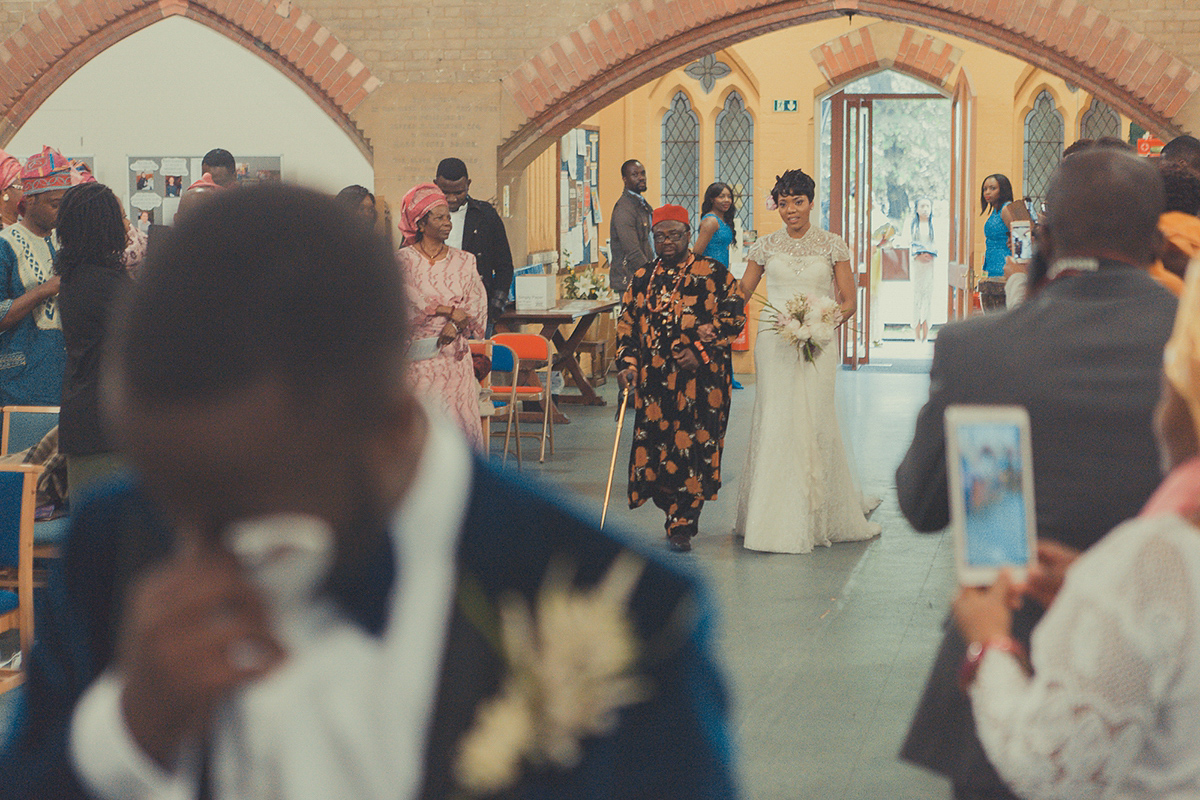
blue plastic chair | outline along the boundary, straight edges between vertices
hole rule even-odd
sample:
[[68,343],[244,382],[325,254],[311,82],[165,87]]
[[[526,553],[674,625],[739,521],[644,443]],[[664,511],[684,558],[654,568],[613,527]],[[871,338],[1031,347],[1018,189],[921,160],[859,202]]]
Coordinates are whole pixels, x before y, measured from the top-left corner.
[[[34,563],[34,517],[37,483],[41,470],[39,465],[16,464],[0,466],[0,631],[18,628],[23,659],[27,659],[34,635],[34,608],[33,593],[35,586]],[[3,675],[0,671],[0,688],[3,683]]]
[[[497,386],[493,384],[491,388],[493,404],[496,408],[506,408],[506,426],[502,464],[506,463],[512,431],[516,426],[516,453],[519,467],[521,462],[519,418],[516,412],[518,390],[517,383],[520,361],[511,347],[493,342],[491,350],[492,373],[510,373],[510,384]],[[493,431],[491,435],[498,435],[499,431]]]

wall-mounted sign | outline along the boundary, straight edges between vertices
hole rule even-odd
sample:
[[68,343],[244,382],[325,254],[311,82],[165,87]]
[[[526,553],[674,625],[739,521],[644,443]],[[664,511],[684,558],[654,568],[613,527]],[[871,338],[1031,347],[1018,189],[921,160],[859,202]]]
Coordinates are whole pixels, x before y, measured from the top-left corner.
[[798,100],[774,100],[774,112],[798,112]]
[[1161,151],[1165,143],[1164,141],[1146,134],[1146,135],[1136,140],[1137,153],[1142,156],[1155,157],[1161,156]]

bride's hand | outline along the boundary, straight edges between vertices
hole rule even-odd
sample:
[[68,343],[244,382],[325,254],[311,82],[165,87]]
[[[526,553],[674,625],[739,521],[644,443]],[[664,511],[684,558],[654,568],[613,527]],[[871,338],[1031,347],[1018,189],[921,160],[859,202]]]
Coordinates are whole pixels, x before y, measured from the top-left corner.
[[717,336],[714,324],[702,324],[697,327],[696,332],[698,339],[704,343],[709,343],[715,341]]

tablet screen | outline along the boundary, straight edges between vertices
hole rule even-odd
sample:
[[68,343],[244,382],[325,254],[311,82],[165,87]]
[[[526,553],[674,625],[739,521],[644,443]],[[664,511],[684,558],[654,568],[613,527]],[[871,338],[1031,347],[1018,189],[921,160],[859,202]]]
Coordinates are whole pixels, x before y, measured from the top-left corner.
[[1029,563],[1030,557],[1027,530],[1027,512],[1023,484],[1024,478],[1020,426],[1014,423],[1002,422],[960,422],[957,427],[965,516],[965,561],[971,567],[997,567]]

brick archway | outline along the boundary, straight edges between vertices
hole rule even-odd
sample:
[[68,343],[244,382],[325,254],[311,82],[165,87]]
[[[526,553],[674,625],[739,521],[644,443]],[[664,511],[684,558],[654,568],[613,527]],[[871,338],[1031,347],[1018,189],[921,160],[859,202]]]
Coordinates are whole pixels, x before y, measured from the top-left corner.
[[370,143],[350,115],[381,82],[325,27],[287,0],[81,0],[52,0],[0,45],[0,145],[6,145],[39,106],[78,69],[107,48],[130,35],[170,16],[184,16],[218,31],[259,56],[288,76],[348,134],[369,161],[374,158]]
[[641,85],[706,53],[782,28],[833,17],[856,14],[938,30],[988,46],[1067,79],[1107,102],[1150,130],[1165,134],[1180,132],[1176,119],[1200,84],[1200,75],[1183,61],[1078,0],[965,0],[952,9],[917,0],[728,0],[720,4],[683,0],[660,0],[656,3],[626,2],[597,17],[554,43],[506,77],[503,84],[526,120],[499,149],[500,168],[519,169],[563,131]]
[[916,28],[888,22],[878,22],[852,31],[823,43],[812,49],[811,54],[819,70],[830,86],[839,86],[867,74],[887,69],[894,69],[924,81],[948,93],[952,91],[949,81],[963,52],[951,44]]

